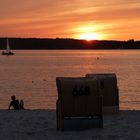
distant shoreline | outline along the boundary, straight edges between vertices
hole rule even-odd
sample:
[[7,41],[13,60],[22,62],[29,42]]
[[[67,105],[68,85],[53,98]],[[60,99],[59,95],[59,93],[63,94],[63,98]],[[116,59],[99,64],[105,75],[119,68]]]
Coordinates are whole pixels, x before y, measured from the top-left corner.
[[[26,50],[30,49],[31,50],[68,50],[81,50],[100,49],[121,49],[140,49],[140,41],[135,41],[132,39],[131,39],[127,41],[123,41],[107,40],[90,40],[92,41],[74,39],[64,39],[58,38],[54,39],[42,38],[9,38],[9,42],[11,49],[21,50],[25,49]],[[2,49],[2,50],[6,48],[6,38],[0,38],[0,49]]]

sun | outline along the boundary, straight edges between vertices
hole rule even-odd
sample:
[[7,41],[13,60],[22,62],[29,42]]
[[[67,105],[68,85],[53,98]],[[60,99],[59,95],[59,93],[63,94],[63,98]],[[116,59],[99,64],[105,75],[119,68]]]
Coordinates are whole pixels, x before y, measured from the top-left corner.
[[100,39],[98,34],[94,33],[84,33],[79,35],[79,39],[83,39],[89,41],[94,40],[96,40]]
[[81,26],[73,29],[77,32],[76,37],[76,38],[89,41],[94,40],[101,40],[102,39],[102,35],[101,32],[98,32],[99,28],[98,30],[98,27],[97,27],[94,25],[95,26],[89,25],[85,26]]

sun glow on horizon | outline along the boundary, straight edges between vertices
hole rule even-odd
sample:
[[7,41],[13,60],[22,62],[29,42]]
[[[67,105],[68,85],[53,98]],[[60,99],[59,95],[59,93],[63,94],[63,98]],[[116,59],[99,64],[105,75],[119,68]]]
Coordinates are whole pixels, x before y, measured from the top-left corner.
[[84,33],[79,35],[79,39],[83,39],[88,41],[92,40],[96,40],[100,39],[99,35],[95,33]]
[[82,26],[78,28],[74,29],[77,31],[77,35],[76,35],[78,39],[81,39],[89,41],[94,40],[98,40],[102,39],[102,35],[99,33],[97,31],[99,27],[98,27],[94,25],[95,26],[90,25],[88,26]]

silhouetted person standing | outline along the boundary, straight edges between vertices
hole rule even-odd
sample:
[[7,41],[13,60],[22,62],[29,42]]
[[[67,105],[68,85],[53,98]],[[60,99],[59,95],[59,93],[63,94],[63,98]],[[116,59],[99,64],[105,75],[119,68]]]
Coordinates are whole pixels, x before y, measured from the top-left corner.
[[15,99],[17,98],[15,96],[11,96],[11,100],[12,100],[9,105],[8,109],[12,108],[11,107],[12,105],[15,110],[19,110],[20,108],[19,101]]

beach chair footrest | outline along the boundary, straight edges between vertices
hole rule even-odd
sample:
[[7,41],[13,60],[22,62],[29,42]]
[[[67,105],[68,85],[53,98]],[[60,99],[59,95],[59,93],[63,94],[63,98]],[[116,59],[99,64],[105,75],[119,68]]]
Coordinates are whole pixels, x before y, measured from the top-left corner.
[[89,128],[103,128],[103,122],[102,118],[97,116],[92,116],[94,117],[65,117],[63,121],[63,130],[83,130]]

